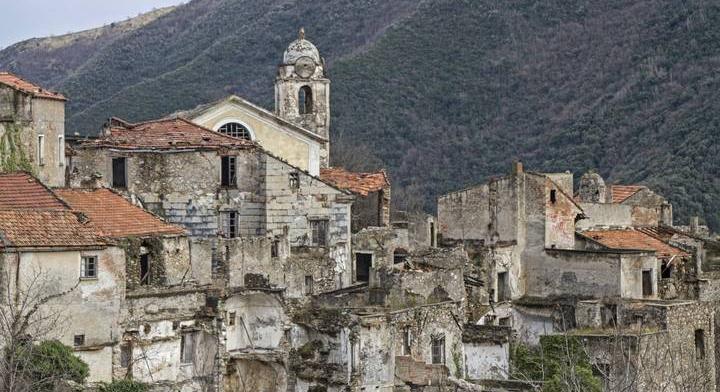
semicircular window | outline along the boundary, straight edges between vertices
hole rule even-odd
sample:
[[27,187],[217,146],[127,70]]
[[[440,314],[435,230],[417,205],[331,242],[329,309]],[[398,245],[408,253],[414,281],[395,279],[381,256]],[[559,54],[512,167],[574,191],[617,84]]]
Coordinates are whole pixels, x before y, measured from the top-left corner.
[[218,130],[218,132],[234,137],[248,140],[252,140],[250,132],[246,127],[239,123],[233,122],[229,122],[221,126]]

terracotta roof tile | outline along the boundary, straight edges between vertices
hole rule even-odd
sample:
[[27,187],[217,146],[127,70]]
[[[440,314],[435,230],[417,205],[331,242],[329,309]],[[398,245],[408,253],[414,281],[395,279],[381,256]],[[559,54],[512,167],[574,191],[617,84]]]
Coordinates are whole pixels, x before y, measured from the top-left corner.
[[95,233],[95,229],[90,222],[84,220],[77,214],[68,210],[1,210],[0,215],[0,247],[37,247],[42,248],[103,246],[108,244]]
[[331,184],[338,188],[365,196],[372,192],[380,190],[390,185],[388,178],[384,170],[371,173],[357,173],[348,171],[342,168],[321,168],[320,177],[322,180]]
[[109,147],[121,149],[145,149],[164,150],[187,149],[250,148],[257,147],[253,141],[228,136],[201,126],[180,117],[162,119],[135,124],[130,124],[118,119],[111,120],[111,125],[104,135],[95,140],[87,141],[81,144],[82,147]]
[[645,186],[633,185],[611,185],[611,194],[613,203],[621,203],[639,191],[646,188]]
[[181,227],[169,224],[152,214],[132,204],[122,196],[108,189],[85,190],[64,188],[54,190],[60,197],[75,210],[81,212],[89,217],[97,229],[99,234],[107,237],[118,238],[133,236],[158,235],[180,235],[185,234],[185,230]]
[[675,256],[680,257],[689,257],[687,253],[680,249],[670,245],[658,238],[638,230],[630,229],[619,229],[617,230],[593,230],[581,232],[581,234],[611,249],[640,250],[644,250],[655,251],[659,258],[667,258]]
[[37,85],[23,79],[9,72],[0,72],[0,84],[3,84],[15,89],[31,95],[35,97],[66,101],[68,99],[60,93],[47,90]]
[[21,172],[16,173],[0,174],[0,210],[17,209],[57,209],[61,210],[69,208],[58,199],[53,193],[30,174]]

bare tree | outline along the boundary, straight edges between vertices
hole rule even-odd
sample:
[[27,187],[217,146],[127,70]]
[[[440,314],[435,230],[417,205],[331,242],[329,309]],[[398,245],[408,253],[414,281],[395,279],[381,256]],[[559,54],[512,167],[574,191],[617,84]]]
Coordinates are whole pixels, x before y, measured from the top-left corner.
[[[0,346],[3,350],[0,354],[0,391],[28,392],[40,390],[40,386],[51,384],[62,380],[52,378],[36,379],[30,376],[31,360],[36,343],[53,336],[58,333],[57,329],[62,323],[62,314],[57,306],[51,306],[52,302],[74,290],[78,284],[67,290],[61,291],[53,290],[47,275],[40,270],[23,276],[26,280],[21,284],[17,284],[16,276],[8,269],[9,263],[4,263],[2,278],[2,292],[0,296]],[[6,261],[0,257],[0,261]]]

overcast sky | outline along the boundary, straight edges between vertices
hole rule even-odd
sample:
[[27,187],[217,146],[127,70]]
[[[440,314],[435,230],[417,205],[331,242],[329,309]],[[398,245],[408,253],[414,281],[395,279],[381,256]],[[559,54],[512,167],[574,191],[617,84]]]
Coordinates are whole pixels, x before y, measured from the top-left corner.
[[42,37],[50,35],[58,35],[87,29],[122,20],[156,8],[187,2],[187,0],[0,0],[0,13],[2,17],[0,24],[0,49],[19,41],[35,37]]

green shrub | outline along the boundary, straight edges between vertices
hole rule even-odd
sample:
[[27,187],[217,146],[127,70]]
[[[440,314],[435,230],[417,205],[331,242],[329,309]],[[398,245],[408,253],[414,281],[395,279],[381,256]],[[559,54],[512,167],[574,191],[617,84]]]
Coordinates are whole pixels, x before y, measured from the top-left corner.
[[71,348],[56,340],[50,340],[35,344],[29,344],[18,349],[16,353],[16,362],[22,367],[21,375],[30,381],[34,386],[36,391],[52,391],[56,382],[63,380],[73,381],[82,385],[89,374],[89,366],[75,355]]
[[99,392],[145,392],[149,390],[146,384],[131,380],[123,380],[116,380],[110,383],[104,383],[99,386]]

